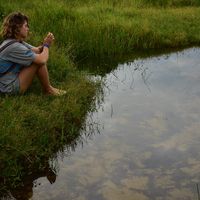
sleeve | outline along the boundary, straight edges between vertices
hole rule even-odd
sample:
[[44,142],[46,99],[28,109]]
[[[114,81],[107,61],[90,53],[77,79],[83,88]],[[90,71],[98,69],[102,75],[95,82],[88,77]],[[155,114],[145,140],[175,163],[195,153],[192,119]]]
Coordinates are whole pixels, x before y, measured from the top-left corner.
[[16,44],[18,45],[15,45],[12,47],[7,55],[7,60],[12,61],[10,62],[16,63],[23,66],[28,66],[32,64],[33,60],[34,60],[36,55],[35,54],[32,50],[23,44],[19,43]]
[[23,41],[22,44],[28,48],[29,49],[31,49],[35,47],[36,46],[33,46]]

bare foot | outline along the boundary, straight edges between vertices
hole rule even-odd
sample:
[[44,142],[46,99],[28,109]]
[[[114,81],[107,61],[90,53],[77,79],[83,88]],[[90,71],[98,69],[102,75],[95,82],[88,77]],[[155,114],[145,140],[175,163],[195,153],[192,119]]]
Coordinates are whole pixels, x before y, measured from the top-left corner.
[[51,86],[47,89],[49,90],[45,90],[44,93],[47,95],[57,96],[61,96],[67,93],[66,92],[65,90],[58,89]]

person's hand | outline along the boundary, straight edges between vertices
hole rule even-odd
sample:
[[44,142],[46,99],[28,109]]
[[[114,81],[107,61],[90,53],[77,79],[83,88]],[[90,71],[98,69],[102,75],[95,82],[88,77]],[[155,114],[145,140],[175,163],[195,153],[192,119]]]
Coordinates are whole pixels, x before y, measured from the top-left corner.
[[51,45],[54,40],[55,39],[53,34],[49,32],[45,38],[44,39],[43,44],[47,44],[47,45],[51,46]]

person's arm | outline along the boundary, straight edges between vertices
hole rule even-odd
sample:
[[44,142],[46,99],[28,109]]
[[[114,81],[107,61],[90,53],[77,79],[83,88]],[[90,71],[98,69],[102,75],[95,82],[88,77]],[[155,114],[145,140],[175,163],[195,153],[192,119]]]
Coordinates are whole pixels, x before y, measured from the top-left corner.
[[37,47],[31,50],[35,51],[34,50],[38,52],[39,50],[42,52],[38,53],[34,52],[37,53],[34,55],[36,55],[34,60],[33,62],[37,64],[41,65],[45,64],[48,60],[49,56],[49,48],[52,43],[54,39],[54,35],[52,33],[48,33],[48,34],[44,40],[43,45],[41,48],[42,49],[38,49]]
[[40,46],[31,48],[31,49],[34,53],[39,54],[43,51],[43,46],[42,45]]
[[33,63],[35,63],[41,65],[46,64],[48,60],[49,54],[49,48],[45,46],[44,45],[42,53],[37,54],[36,52],[35,56],[36,54],[34,61],[33,59]]

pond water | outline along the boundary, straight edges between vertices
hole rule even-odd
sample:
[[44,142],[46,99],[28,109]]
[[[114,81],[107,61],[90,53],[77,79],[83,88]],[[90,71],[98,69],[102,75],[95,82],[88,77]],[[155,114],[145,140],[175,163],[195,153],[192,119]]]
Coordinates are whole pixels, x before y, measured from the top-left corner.
[[61,155],[56,159],[58,160],[51,162],[57,166],[57,175],[53,179],[41,177],[34,181],[30,196],[34,200],[61,200],[65,199],[74,200],[143,200],[198,199],[198,184],[200,184],[200,58],[200,48],[191,48],[179,52],[144,58],[118,64],[117,68],[106,74],[103,78],[105,82],[104,91],[104,98],[97,112],[93,113],[88,116],[88,123],[92,123],[96,127],[96,131],[89,137],[83,137],[83,142],[79,146],[67,156]]

